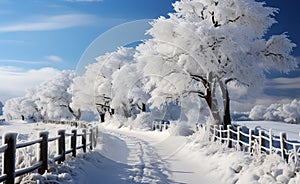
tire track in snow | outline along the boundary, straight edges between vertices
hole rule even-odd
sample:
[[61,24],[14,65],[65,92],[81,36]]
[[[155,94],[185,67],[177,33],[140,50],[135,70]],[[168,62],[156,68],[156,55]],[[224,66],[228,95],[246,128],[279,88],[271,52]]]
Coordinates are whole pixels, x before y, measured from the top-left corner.
[[129,155],[127,160],[127,164],[131,167],[128,171],[129,178],[129,182],[134,183],[177,183],[172,181],[168,178],[169,173],[168,169],[168,165],[163,160],[156,152],[154,148],[147,142],[136,137],[122,134],[114,131],[105,131],[105,132],[118,137],[124,141],[127,145],[129,151]]

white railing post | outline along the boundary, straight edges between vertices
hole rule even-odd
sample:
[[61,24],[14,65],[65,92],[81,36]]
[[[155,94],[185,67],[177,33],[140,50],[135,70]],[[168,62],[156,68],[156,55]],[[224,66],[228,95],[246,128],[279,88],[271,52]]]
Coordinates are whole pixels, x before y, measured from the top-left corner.
[[222,133],[223,129],[223,125],[219,125],[219,132],[220,142],[223,143],[223,131]]
[[259,148],[260,154],[263,150],[262,148],[264,145],[264,139],[263,141],[264,131],[263,130],[259,130]]
[[269,154],[272,154],[273,146],[273,140],[272,129],[270,129],[269,132],[269,151],[270,149]]
[[213,134],[214,138],[213,136],[213,141],[216,141],[217,139],[217,125],[213,125],[213,132],[214,136]]
[[237,128],[237,145],[240,146],[241,146],[241,135],[240,130],[241,132],[241,128],[239,125]]
[[227,125],[227,139],[228,143],[227,141],[227,146],[230,148],[232,148],[231,134],[231,128],[232,126],[231,125]]
[[248,142],[249,146],[248,151],[250,154],[252,150],[252,135],[253,137],[252,133],[253,135],[253,131],[250,127],[249,132],[249,137]]
[[286,153],[286,141],[285,143],[286,139],[286,133],[281,132],[280,135],[280,143],[281,155],[283,159],[287,161],[288,159],[288,157]]

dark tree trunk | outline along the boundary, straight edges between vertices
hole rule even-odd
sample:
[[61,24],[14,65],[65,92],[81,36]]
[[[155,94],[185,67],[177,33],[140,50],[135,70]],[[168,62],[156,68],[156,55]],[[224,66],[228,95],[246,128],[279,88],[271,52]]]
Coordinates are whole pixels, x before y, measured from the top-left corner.
[[211,90],[209,89],[207,89],[206,93],[207,91],[207,93],[205,97],[205,99],[210,110],[212,107],[212,97]]
[[142,112],[146,112],[146,104],[144,103],[142,103]]
[[224,110],[223,123],[225,130],[229,124],[230,125],[231,125],[231,121],[230,110],[230,99],[229,94],[227,88],[226,89],[226,100],[224,106]]
[[79,108],[77,114],[74,112],[72,108],[68,105],[68,107],[67,105],[68,109],[75,118],[75,120],[80,120],[81,115],[81,111]]
[[100,117],[101,123],[105,122],[105,114],[100,114]]
[[110,110],[110,114],[113,115],[115,114],[115,109],[111,108]]

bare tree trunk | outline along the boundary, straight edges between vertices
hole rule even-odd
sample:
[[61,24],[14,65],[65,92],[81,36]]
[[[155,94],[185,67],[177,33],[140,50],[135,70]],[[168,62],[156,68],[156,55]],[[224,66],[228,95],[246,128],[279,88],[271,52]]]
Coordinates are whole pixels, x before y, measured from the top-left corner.
[[100,117],[101,123],[105,122],[105,114],[100,114]]
[[230,107],[230,99],[228,91],[226,84],[225,84],[221,81],[219,82],[222,93],[222,95],[224,107],[223,122],[224,128],[227,128],[227,125],[231,125]]
[[82,110],[78,109],[77,115],[70,106],[71,105],[66,106],[68,107],[68,109],[75,118],[75,120],[80,120],[81,115],[81,111]]
[[146,112],[146,104],[144,103],[142,103],[142,112]]
[[205,98],[210,109],[212,117],[213,117],[214,123],[214,124],[218,125],[222,124],[222,120],[220,114],[220,113],[216,96],[216,82],[215,82],[212,74],[210,71],[207,78],[210,86],[208,90],[207,91],[206,98]]
[[204,93],[200,91],[196,91],[194,92],[198,94],[198,96],[205,99],[207,104],[209,108],[211,113],[211,117],[213,118],[214,122],[214,124],[219,125],[223,124],[222,123],[222,117],[220,112],[219,107],[218,101],[216,97],[217,97],[217,90],[216,90],[218,86],[217,85],[219,82],[218,78],[214,76],[212,72],[209,72],[206,77],[205,79],[204,77],[197,75],[192,75],[191,73],[191,78],[203,84],[205,91]]

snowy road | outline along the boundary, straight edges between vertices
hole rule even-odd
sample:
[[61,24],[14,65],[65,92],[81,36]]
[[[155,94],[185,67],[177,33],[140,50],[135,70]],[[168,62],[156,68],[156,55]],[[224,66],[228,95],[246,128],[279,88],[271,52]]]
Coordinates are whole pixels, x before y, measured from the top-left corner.
[[96,183],[100,181],[104,183],[160,183],[164,184],[169,183],[182,184],[187,183],[191,184],[196,183],[218,183],[220,180],[211,169],[208,169],[209,163],[204,159],[198,158],[186,149],[187,138],[183,137],[171,137],[164,133],[158,132],[138,132],[126,130],[114,129],[100,129],[100,140],[102,144],[95,154],[102,154],[97,156],[98,162],[99,162],[98,166],[83,166],[81,167],[87,175],[83,178],[81,174],[80,178],[74,179],[81,183]]
[[[201,184],[211,184],[220,183],[224,184],[267,183],[283,183],[296,184],[300,183],[300,174],[295,173],[293,166],[288,164],[277,155],[266,156],[262,155],[252,156],[243,152],[239,152],[234,149],[227,149],[226,146],[206,141],[205,134],[201,130],[190,137],[170,136],[168,132],[142,131],[136,131],[125,128],[119,129],[108,124],[99,128],[99,132],[98,145],[94,151],[83,154],[79,152],[76,158],[69,155],[64,163],[59,165],[50,163],[48,173],[41,176],[34,173],[24,178],[24,181],[37,181],[37,179],[42,183],[46,181],[64,184],[97,184],[101,183],[108,184],[148,183]],[[46,130],[50,130],[50,135],[56,135],[58,129],[71,129],[71,127],[64,125],[18,122],[6,123],[0,127],[0,140],[5,132],[14,131],[19,131],[18,141],[32,140],[36,138],[37,132]],[[283,124],[284,130],[290,133],[299,129],[293,125]],[[24,165],[30,165],[29,161],[35,158],[21,160]],[[258,124],[265,129],[267,125],[272,125],[272,122]],[[56,150],[56,144],[50,144],[50,150]],[[31,154],[35,148],[26,151]],[[251,126],[256,126],[256,123],[252,121]],[[274,124],[279,127],[279,123]]]

